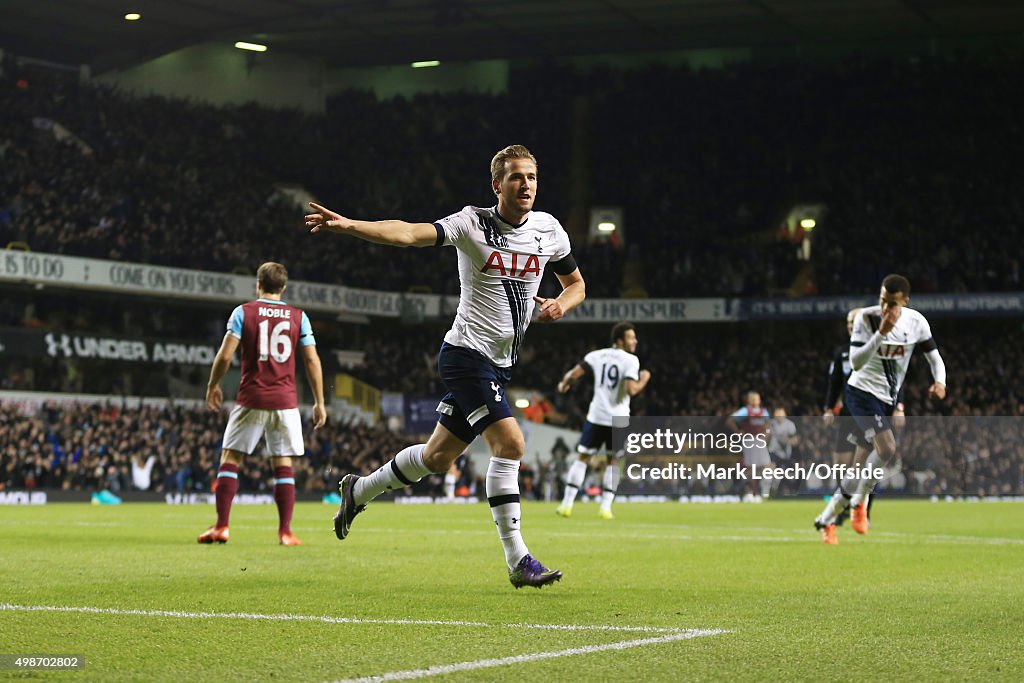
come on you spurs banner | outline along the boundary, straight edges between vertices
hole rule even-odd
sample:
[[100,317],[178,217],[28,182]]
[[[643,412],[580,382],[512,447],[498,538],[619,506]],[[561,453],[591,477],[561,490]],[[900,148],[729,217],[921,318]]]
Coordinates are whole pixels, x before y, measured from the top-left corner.
[[[255,297],[255,278],[251,275],[226,274],[195,270],[3,249],[0,253],[0,281],[27,282],[82,289],[112,291],[133,295],[161,296],[235,304]],[[624,319],[639,323],[719,322],[773,319],[842,319],[850,308],[877,303],[871,294],[861,297],[773,298],[730,299],[724,298],[588,299],[566,316],[564,323],[613,323]],[[310,311],[415,319],[451,318],[458,304],[458,297],[382,291],[292,280],[286,296],[288,302]],[[1024,316],[1024,292],[914,295],[913,307],[933,317],[996,316]]]
[[[820,416],[771,418],[768,410],[764,417],[731,419],[727,416],[701,417],[646,417],[616,418],[612,445],[620,457],[622,473],[619,494],[690,497],[715,496],[831,494],[838,480],[873,478],[877,490],[886,494],[1024,501],[1024,417],[912,416],[883,420],[881,426],[873,418],[859,424],[850,416],[827,420]],[[889,428],[896,440],[896,457],[888,461],[857,465],[850,459],[857,444],[866,445]]]
[[[255,276],[215,273],[204,271],[3,249],[0,253],[0,280],[28,282],[81,289],[112,291],[129,294],[224,302],[234,304],[255,298]],[[450,308],[442,311],[442,297],[435,295],[409,294],[359,289],[336,285],[291,281],[288,287],[286,301],[309,311],[340,312],[389,317],[397,317],[410,314],[425,317],[437,317],[455,309],[457,298]]]

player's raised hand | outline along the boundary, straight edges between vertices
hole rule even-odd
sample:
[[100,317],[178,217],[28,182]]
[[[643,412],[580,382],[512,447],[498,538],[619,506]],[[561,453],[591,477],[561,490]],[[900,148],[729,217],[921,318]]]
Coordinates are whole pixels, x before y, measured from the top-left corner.
[[545,298],[538,296],[534,296],[533,299],[540,306],[537,321],[538,322],[545,323],[557,321],[564,316],[564,311],[561,304],[557,299],[551,298]]
[[881,322],[878,330],[881,336],[887,335],[894,327],[900,316],[900,311],[898,306],[890,306],[882,315]]
[[316,213],[307,214],[305,217],[305,225],[309,228],[311,233],[316,233],[322,230],[334,232],[340,231],[346,220],[343,216],[311,201],[310,205]]
[[639,371],[639,380],[644,383],[648,382],[651,376],[651,372],[647,369],[643,369]]
[[223,392],[218,383],[217,385],[208,386],[206,397],[206,404],[212,411],[219,412],[223,402]]
[[943,400],[946,396],[946,385],[936,382],[929,387],[929,397],[939,400]]

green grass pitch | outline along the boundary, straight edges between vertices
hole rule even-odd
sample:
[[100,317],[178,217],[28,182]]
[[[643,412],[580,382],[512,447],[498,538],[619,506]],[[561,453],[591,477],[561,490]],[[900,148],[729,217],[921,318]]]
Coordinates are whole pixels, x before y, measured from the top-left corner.
[[562,582],[543,589],[512,589],[487,505],[370,505],[344,543],[333,538],[330,505],[299,504],[293,528],[306,544],[290,548],[277,546],[274,506],[235,506],[230,544],[200,547],[194,537],[214,519],[212,506],[50,504],[46,507],[0,507],[0,654],[85,654],[82,671],[0,671],[1,678],[89,681],[199,681],[226,680],[333,681],[381,676],[375,680],[502,681],[522,676],[535,681],[824,680],[1024,680],[1024,503],[936,503],[881,499],[875,509],[874,528],[866,538],[841,528],[839,547],[823,546],[810,524],[821,502],[770,502],[759,505],[620,504],[615,521],[599,521],[595,504],[578,504],[571,520],[556,517],[553,504],[524,503],[524,535],[535,556],[566,573]]

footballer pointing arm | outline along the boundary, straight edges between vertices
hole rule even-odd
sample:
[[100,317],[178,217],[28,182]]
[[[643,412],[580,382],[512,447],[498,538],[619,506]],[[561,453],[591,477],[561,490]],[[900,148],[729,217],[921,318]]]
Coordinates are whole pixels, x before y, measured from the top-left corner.
[[[433,223],[411,223],[399,220],[364,221],[347,218],[316,203],[309,202],[315,213],[305,215],[305,224],[313,234],[323,231],[350,235],[374,243],[400,247],[421,247],[436,246],[438,238],[437,229]],[[566,275],[555,274],[563,289],[558,298],[546,298],[534,296],[539,311],[537,321],[542,323],[557,321],[585,299],[585,283],[578,269]]]
[[313,234],[322,231],[351,235],[370,242],[392,246],[403,247],[413,246],[418,247],[434,246],[437,242],[437,231],[433,223],[410,223],[399,220],[367,221],[350,219],[310,201],[310,205],[316,212],[305,216],[305,224]]

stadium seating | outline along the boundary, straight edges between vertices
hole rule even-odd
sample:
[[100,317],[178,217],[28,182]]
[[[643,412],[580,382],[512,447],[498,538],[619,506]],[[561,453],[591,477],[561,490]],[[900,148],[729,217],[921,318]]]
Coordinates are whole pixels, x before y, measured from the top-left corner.
[[[574,244],[592,296],[617,296],[629,262],[645,275],[637,290],[653,296],[750,295],[785,291],[803,274],[801,292],[862,293],[895,267],[909,274],[917,292],[1017,290],[1021,287],[1017,254],[1024,204],[1012,188],[1021,186],[1021,168],[1003,150],[1022,144],[1021,134],[1000,93],[1012,92],[1021,57],[998,55],[982,59],[740,65],[718,70],[648,67],[628,74],[545,68],[518,73],[506,95],[442,94],[379,101],[365,92],[347,92],[331,98],[326,117],[249,106],[220,108],[153,97],[129,98],[114,90],[33,78],[26,89],[0,79],[3,172],[0,176],[0,245],[20,239],[36,250],[231,272],[272,257],[289,264],[294,278],[394,290],[418,287],[451,294],[458,287],[450,269],[411,251],[318,238],[315,247],[299,226],[301,212],[274,189],[278,181],[303,185],[326,204],[358,217],[435,220],[470,202],[487,203],[488,161],[492,152],[512,140],[526,143],[540,156],[542,207],[570,223],[581,183],[584,203],[624,206],[627,249]],[[776,235],[781,219],[794,203],[822,202],[828,210],[815,232],[810,263],[796,261],[796,247]],[[508,117],[497,131],[491,115],[514,102],[531,116]],[[75,142],[57,143],[46,121],[57,122],[77,136]]]

